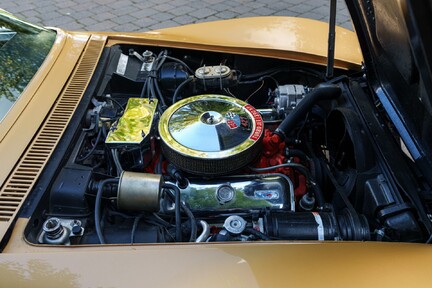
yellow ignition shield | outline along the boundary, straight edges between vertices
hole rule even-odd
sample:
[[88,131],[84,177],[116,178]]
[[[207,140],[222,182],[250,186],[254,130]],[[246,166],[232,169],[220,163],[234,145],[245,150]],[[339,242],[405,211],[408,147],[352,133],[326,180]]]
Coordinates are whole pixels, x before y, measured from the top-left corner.
[[139,98],[130,98],[125,109],[124,113],[118,121],[112,125],[105,142],[109,147],[134,146],[141,145],[149,134],[152,126],[157,104],[157,99]]

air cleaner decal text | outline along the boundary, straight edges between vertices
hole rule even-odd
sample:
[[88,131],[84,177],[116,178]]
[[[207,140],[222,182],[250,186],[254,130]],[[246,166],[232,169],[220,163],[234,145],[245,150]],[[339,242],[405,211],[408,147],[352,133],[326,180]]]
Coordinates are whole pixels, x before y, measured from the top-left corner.
[[250,137],[249,138],[254,141],[257,141],[261,136],[263,132],[263,129],[264,127],[262,118],[260,114],[252,105],[248,104],[244,106],[245,109],[251,113],[253,118],[255,121],[255,128]]

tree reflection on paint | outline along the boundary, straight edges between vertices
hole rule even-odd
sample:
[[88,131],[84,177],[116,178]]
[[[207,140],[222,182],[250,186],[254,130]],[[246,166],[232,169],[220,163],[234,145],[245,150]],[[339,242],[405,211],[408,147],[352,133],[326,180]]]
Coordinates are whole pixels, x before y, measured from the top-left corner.
[[73,273],[67,269],[55,267],[51,264],[43,260],[35,259],[31,259],[27,261],[4,261],[0,262],[0,274],[2,283],[1,287],[41,287],[40,284],[43,283],[48,287],[83,287],[79,283],[79,275]]
[[[37,71],[43,62],[50,50],[54,42],[56,36],[55,32],[31,26],[5,15],[0,14],[0,31],[16,32],[16,34],[0,47],[0,99],[4,105],[11,105],[17,100]],[[8,112],[5,108],[0,111],[0,120]]]

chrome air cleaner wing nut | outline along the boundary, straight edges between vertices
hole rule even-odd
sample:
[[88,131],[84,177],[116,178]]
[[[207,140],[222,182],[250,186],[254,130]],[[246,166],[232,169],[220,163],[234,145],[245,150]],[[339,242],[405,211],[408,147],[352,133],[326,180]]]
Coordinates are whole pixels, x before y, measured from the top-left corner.
[[264,124],[260,114],[254,107],[238,99],[222,95],[200,95],[184,99],[170,106],[162,115],[159,122],[159,131],[161,139],[163,153],[170,162],[186,172],[202,175],[220,175],[229,173],[245,166],[255,159],[260,151],[264,128]]

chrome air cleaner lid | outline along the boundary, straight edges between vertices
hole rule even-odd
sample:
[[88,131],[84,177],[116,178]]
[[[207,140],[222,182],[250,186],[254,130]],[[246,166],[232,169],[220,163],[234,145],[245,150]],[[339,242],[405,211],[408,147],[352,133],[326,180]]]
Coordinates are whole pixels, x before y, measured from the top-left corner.
[[222,95],[199,95],[182,100],[169,107],[160,118],[159,125],[159,131],[161,138],[163,151],[168,160],[185,171],[197,174],[216,175],[225,174],[238,169],[250,163],[258,154],[263,133],[263,121],[258,111],[250,105],[240,100]]

